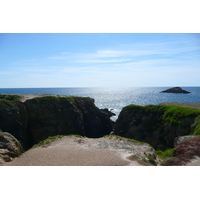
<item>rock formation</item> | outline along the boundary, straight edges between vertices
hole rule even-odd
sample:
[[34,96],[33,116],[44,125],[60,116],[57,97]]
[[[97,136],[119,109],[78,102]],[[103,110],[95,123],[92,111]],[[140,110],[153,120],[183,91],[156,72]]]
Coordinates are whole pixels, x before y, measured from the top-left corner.
[[163,150],[174,147],[174,141],[175,137],[181,136],[188,135],[192,133],[196,134],[200,134],[200,128],[199,130],[200,122],[200,110],[183,107],[179,106],[159,105],[139,106],[135,105],[131,105],[123,108],[116,122],[114,130],[114,134],[124,137],[136,139],[137,140],[146,142],[153,146],[157,150]]
[[2,100],[0,100],[0,128],[2,131],[11,133],[13,136],[19,140],[25,149],[26,149],[30,146],[28,143],[28,138],[26,130],[27,130],[28,119],[28,115],[27,110],[23,103],[18,101]]
[[10,134],[9,133],[0,131],[0,164],[6,162],[8,162],[12,160],[12,158],[17,157],[23,153],[23,149],[20,143],[15,137]]
[[181,87],[174,87],[160,92],[161,93],[182,93],[184,94],[191,93],[187,91],[182,89]]
[[[199,166],[200,162],[200,136],[194,136],[192,137],[184,137],[182,141],[179,143],[177,145],[174,150],[173,156],[166,161],[164,165],[171,166],[177,166],[186,165],[191,163],[195,161]],[[191,165],[193,165],[192,163]]]
[[[146,106],[130,105],[123,108],[114,126],[114,122],[109,119],[114,114],[107,109],[100,109],[95,106],[94,99],[87,97],[73,97],[49,95],[44,95],[37,97],[25,95],[18,96],[16,95],[0,95],[0,130],[0,162],[10,161],[13,158],[20,155],[23,151],[28,149],[37,143],[51,136],[76,134],[92,138],[96,138],[110,134],[113,130],[113,134],[128,138],[130,138],[150,144],[155,150],[164,150],[175,147],[173,156],[167,160],[166,165],[184,165],[197,156],[199,159],[200,136],[195,136],[200,134],[200,110],[198,109],[174,105],[150,105]],[[146,155],[154,164],[155,160],[152,156]]]
[[113,127],[113,122],[109,119],[112,113],[108,111],[103,111],[96,107],[94,103],[94,99],[87,97],[46,96],[41,97],[37,97],[29,99],[24,102],[14,100],[0,99],[0,129],[5,132],[8,132],[18,139],[22,144],[25,149],[29,148],[33,145],[45,139],[50,136],[59,135],[79,134],[83,136],[96,138],[108,134],[112,131]]

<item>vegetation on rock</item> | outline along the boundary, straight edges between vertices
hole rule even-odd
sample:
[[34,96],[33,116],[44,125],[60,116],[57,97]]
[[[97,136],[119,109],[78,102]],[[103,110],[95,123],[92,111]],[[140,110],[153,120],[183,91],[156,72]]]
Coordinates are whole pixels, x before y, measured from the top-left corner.
[[71,134],[69,135],[59,135],[51,136],[42,141],[41,141],[37,144],[35,144],[32,148],[40,147],[41,146],[45,146],[58,139],[65,137],[71,137],[72,136],[80,138],[85,138],[83,136],[76,134]]
[[193,131],[192,135],[200,135],[200,115],[196,117],[195,120],[195,124],[194,122],[195,127],[194,132]]
[[28,99],[24,102],[17,100],[23,99],[23,95],[0,95],[0,127],[3,131],[11,133],[15,137],[20,141],[24,148],[24,149],[28,149],[32,146],[49,137],[56,135],[62,135],[79,134],[83,136],[92,137],[97,138],[110,133],[113,129],[113,121],[110,120],[111,112],[107,110],[102,110],[96,107],[94,103],[94,99],[87,97],[62,96],[54,95],[46,95]]
[[15,101],[19,101],[20,100],[20,96],[18,95],[8,95],[0,94],[0,100],[4,99],[3,100]]
[[34,145],[32,148],[38,147],[49,144],[55,140],[59,138],[65,137],[62,135],[56,135],[54,136],[49,137],[44,140],[40,141],[39,143]]
[[165,150],[174,147],[174,138],[180,136],[188,135],[193,134],[197,135],[200,134],[200,110],[198,109],[179,106],[169,105],[152,105],[144,106],[134,105],[130,105],[123,108],[117,120],[115,125],[114,134],[129,138],[132,138],[137,140],[146,142],[153,146],[157,150]]

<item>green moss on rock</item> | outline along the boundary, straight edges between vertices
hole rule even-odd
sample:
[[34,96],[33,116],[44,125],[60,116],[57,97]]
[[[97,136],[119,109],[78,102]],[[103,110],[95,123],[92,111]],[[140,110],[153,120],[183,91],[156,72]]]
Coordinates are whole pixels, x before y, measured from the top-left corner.
[[123,108],[119,116],[115,127],[114,134],[129,138],[135,139],[139,141],[143,141],[148,143],[158,150],[164,150],[168,148],[173,148],[174,140],[175,137],[193,134],[200,134],[200,110],[198,109],[179,106],[169,105],[154,105],[142,106],[134,105],[130,105]]
[[56,136],[51,136],[47,138],[46,139],[41,141],[37,144],[35,144],[32,148],[38,147],[49,144],[57,139],[64,137],[63,135],[54,135]]
[[0,100],[4,99],[3,100],[15,101],[19,101],[20,100],[20,96],[18,95],[8,95],[0,94]]
[[195,129],[193,133],[191,134],[194,135],[200,135],[200,115],[196,117],[195,120]]

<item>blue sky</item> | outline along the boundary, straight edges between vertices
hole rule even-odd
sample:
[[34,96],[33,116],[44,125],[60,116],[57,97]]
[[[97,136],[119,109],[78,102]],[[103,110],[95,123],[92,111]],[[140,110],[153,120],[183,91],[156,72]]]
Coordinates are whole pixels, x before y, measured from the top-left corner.
[[12,33],[8,34],[0,33],[0,88],[58,87],[135,87],[158,86],[200,86],[200,34],[189,34],[177,33],[167,34],[160,33],[154,34],[118,33],[93,33],[89,34],[85,33],[79,33],[75,34],[71,33],[52,34],[36,33]]

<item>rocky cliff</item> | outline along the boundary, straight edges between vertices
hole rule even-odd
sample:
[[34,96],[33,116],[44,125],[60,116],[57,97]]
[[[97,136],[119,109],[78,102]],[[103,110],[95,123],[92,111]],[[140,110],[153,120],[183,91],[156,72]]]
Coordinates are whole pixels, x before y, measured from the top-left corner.
[[28,113],[26,108],[22,102],[13,100],[1,99],[0,102],[0,128],[2,131],[11,133],[13,136],[19,140],[25,149],[26,149],[30,146],[29,143],[27,132],[28,117]]
[[157,150],[163,150],[174,147],[174,141],[175,137],[187,135],[192,134],[196,134],[194,135],[200,134],[200,110],[178,106],[168,105],[152,105],[144,106],[130,105],[123,108],[119,116],[114,129],[114,134],[121,136],[135,139],[139,141],[143,141],[148,143],[153,146]]
[[108,134],[112,131],[113,127],[113,122],[109,119],[112,113],[107,110],[102,110],[96,107],[94,103],[94,99],[87,97],[79,97],[49,96],[37,97],[30,99],[24,101],[23,103],[20,99],[25,99],[23,95],[12,98],[11,99],[12,95],[0,95],[0,129],[5,132],[8,132],[21,142],[22,146],[26,149],[50,136],[59,135],[79,134],[83,136],[96,138]]

